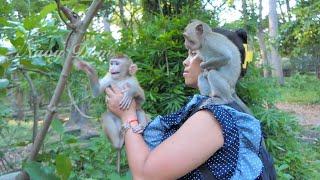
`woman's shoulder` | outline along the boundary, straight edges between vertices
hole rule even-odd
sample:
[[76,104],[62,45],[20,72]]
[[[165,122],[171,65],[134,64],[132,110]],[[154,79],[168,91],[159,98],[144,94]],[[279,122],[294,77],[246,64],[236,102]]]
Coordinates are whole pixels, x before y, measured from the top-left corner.
[[[208,166],[210,171],[217,177],[228,177],[234,179],[241,179],[241,175],[244,175],[253,179],[259,176],[263,165],[258,155],[260,148],[262,136],[260,121],[251,115],[242,112],[228,105],[222,104],[218,104],[212,101],[206,99],[200,104],[195,113],[204,110],[209,111],[212,115],[219,123],[221,127],[223,133],[224,143],[222,147],[219,152],[214,155],[206,162]],[[215,169],[215,167],[222,167],[218,173]],[[224,163],[224,159],[229,159],[228,163]]]

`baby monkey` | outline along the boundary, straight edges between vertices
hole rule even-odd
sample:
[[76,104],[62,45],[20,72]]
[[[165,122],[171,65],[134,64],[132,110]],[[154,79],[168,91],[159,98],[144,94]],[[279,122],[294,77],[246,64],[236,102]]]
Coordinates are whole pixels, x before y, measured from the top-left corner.
[[[125,55],[119,55],[110,59],[109,64],[109,70],[108,74],[99,80],[96,72],[89,64],[84,61],[80,61],[80,60],[75,63],[78,69],[82,70],[88,75],[94,98],[104,92],[107,87],[114,85],[120,88],[124,92],[124,96],[119,105],[121,109],[128,109],[133,99],[136,101],[137,107],[137,111],[136,111],[139,124],[144,127],[147,123],[147,118],[144,111],[140,108],[145,100],[144,92],[140,85],[135,76],[137,69],[137,65],[133,63],[129,57]],[[119,153],[124,143],[124,137],[121,133],[121,121],[118,116],[109,111],[102,113],[101,120],[103,129],[105,133],[115,148],[118,149],[118,171],[119,169],[119,159],[120,161]]]

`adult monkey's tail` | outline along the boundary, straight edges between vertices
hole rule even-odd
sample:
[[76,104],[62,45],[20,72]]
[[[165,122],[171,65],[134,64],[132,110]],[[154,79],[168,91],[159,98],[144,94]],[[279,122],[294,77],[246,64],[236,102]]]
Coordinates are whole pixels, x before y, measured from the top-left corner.
[[244,102],[240,99],[236,93],[235,91],[232,95],[233,98],[236,103],[244,112],[248,114],[253,115],[252,111],[248,108]]

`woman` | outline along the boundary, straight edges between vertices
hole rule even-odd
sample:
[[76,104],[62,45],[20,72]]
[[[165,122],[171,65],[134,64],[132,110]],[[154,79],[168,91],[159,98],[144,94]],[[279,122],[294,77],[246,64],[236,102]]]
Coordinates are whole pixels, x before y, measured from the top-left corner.
[[[238,111],[226,105],[216,105],[210,101],[210,97],[202,96],[197,94],[193,96],[188,103],[177,112],[169,115],[156,117],[146,128],[143,134],[133,132],[134,127],[138,125],[136,113],[136,104],[133,102],[128,110],[124,111],[120,110],[119,105],[123,95],[117,87],[113,86],[105,90],[107,94],[106,99],[109,110],[121,118],[123,124],[132,126],[124,131],[126,153],[127,151],[128,162],[134,179],[160,180],[175,179],[259,179],[263,166],[261,161],[258,156],[261,140],[261,133],[259,121],[247,114]],[[196,52],[188,51],[188,57],[183,61],[184,69],[183,75],[186,85],[193,88],[198,88],[197,84],[198,77],[202,72],[200,66],[201,60]]]

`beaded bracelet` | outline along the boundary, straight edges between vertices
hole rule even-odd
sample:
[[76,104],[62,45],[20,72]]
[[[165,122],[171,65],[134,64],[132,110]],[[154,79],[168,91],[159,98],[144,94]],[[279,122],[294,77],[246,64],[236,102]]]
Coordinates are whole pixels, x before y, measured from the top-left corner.
[[139,124],[133,127],[129,124],[132,122],[137,121],[139,120],[129,120],[131,121],[122,124],[121,127],[120,131],[122,135],[126,135],[125,134],[128,130],[129,129],[131,128],[134,133],[139,133],[140,135],[143,131],[145,127],[144,125]]

